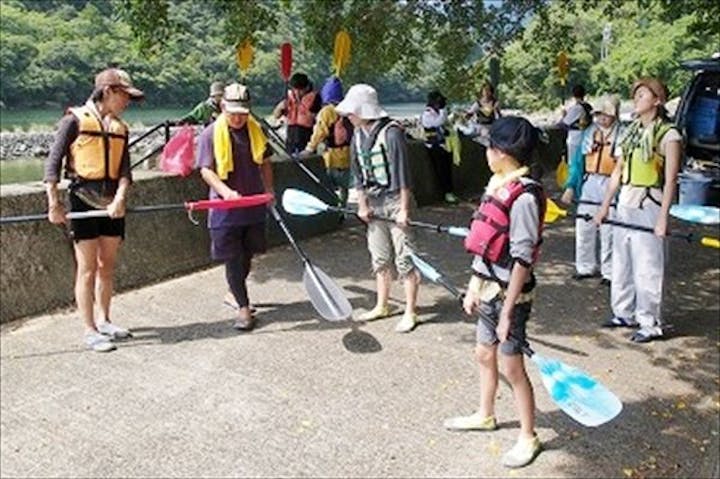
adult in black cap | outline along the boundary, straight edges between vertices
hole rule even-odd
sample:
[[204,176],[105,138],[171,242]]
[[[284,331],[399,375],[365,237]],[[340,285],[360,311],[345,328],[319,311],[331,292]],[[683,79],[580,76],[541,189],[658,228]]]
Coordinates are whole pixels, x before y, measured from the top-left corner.
[[291,76],[289,83],[290,87],[285,98],[276,105],[273,111],[273,117],[278,118],[285,116],[287,121],[286,146],[288,153],[293,154],[298,153],[304,150],[311,138],[316,117],[322,106],[321,97],[313,89],[313,85],[308,76],[303,73],[297,72]]
[[426,107],[421,116],[421,122],[424,132],[425,146],[431,161],[438,182],[447,203],[457,203],[458,199],[453,193],[452,180],[452,157],[446,146],[446,138],[448,134],[446,127],[448,117],[446,107],[446,99],[439,90],[433,90],[429,92]]
[[449,430],[493,430],[497,428],[494,407],[498,383],[498,348],[503,362],[503,373],[512,388],[519,413],[520,432],[517,444],[503,456],[502,465],[512,468],[522,467],[533,461],[541,449],[541,443],[535,432],[535,404],[533,390],[526,373],[522,351],[526,338],[526,324],[529,319],[536,281],[533,272],[541,239],[545,200],[541,185],[529,177],[528,165],[538,141],[538,131],[527,120],[517,117],[502,117],[492,124],[487,142],[487,162],[493,174],[474,219],[464,247],[475,256],[472,264],[473,274],[469,283],[463,305],[467,315],[479,314],[476,329],[476,357],[479,363],[481,394],[479,410],[472,415],[449,418],[444,425]]

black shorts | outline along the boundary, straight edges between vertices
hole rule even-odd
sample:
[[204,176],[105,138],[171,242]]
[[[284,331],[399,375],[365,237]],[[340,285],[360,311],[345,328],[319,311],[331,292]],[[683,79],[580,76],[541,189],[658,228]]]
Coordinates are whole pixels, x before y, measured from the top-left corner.
[[248,255],[251,257],[255,254],[264,253],[266,249],[265,222],[246,225],[242,225],[210,229],[211,247],[211,255],[213,260],[220,261],[227,261],[237,256]]
[[[75,219],[70,221],[71,237],[75,241],[95,239],[101,236],[116,237],[120,236],[123,240],[125,236],[125,218],[112,219],[108,217],[97,218]],[[71,212],[82,212],[96,209],[85,203],[70,191],[69,194]]]

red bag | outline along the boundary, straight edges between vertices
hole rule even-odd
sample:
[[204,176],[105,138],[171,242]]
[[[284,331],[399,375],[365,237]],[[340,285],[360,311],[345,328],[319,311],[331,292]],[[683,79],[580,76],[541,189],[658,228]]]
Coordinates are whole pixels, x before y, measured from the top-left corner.
[[160,164],[162,171],[176,175],[187,176],[191,173],[194,166],[194,127],[187,125],[181,128],[168,142],[163,149]]

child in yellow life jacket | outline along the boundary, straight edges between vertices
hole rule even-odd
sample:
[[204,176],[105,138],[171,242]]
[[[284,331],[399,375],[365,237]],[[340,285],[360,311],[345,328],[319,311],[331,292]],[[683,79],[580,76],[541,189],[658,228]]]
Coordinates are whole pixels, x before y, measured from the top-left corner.
[[[577,199],[578,204],[577,214],[595,216],[604,197],[611,174],[615,166],[617,146],[620,126],[617,120],[619,113],[619,100],[617,96],[605,96],[598,101],[598,107],[594,112],[594,124],[584,131],[581,147],[570,161],[569,174],[561,200],[568,204]],[[612,226],[605,224],[599,227],[590,221],[578,217],[576,221],[576,236],[575,259],[576,271],[572,278],[579,280],[594,277],[598,273],[602,275],[601,284],[610,286],[612,265]],[[597,244],[598,236],[600,241],[600,256],[597,255]]]
[[637,118],[629,127],[620,144],[619,159],[614,169],[601,207],[594,220],[597,225],[607,216],[610,204],[618,188],[620,192],[617,202],[616,215],[619,221],[654,229],[653,233],[617,227],[613,231],[613,250],[611,300],[613,315],[603,326],[610,327],[640,327],[630,338],[633,342],[644,343],[659,337],[664,334],[661,310],[665,255],[665,238],[667,234],[669,210],[675,194],[681,155],[681,135],[668,121],[664,107],[668,94],[665,84],[654,78],[644,78],[635,82],[632,88],[633,101]]
[[476,330],[476,355],[480,371],[480,408],[475,414],[447,419],[445,428],[452,430],[495,430],[497,426],[494,409],[498,383],[498,348],[503,366],[503,373],[512,388],[519,414],[520,432],[517,444],[503,456],[502,464],[511,468],[523,467],[533,461],[542,448],[535,431],[535,404],[533,390],[525,369],[522,347],[526,342],[526,326],[531,310],[535,280],[533,268],[538,256],[545,206],[545,197],[541,185],[530,177],[527,165],[538,142],[538,132],[526,119],[517,117],[504,117],[495,121],[490,128],[487,156],[488,165],[493,173],[480,206],[475,214],[465,246],[474,256],[472,266],[473,272],[463,304],[466,314],[479,314]]

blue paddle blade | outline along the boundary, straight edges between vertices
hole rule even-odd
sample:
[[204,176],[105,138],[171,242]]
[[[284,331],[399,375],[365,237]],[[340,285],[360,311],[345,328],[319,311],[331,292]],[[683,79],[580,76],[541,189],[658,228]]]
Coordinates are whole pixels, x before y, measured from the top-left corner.
[[291,214],[307,216],[316,214],[327,210],[329,206],[317,198],[303,191],[295,189],[289,188],[283,192],[282,199],[282,205],[284,210]]
[[427,263],[414,253],[411,252],[410,255],[413,263],[417,267],[421,274],[433,282],[437,282],[441,276],[437,270]]
[[452,226],[447,229],[448,234],[459,237],[466,237],[469,233],[469,229],[464,227],[458,227]]
[[557,360],[546,358],[536,353],[531,358],[537,365],[544,385],[553,400],[565,413],[584,426],[595,427],[603,424],[615,418],[622,411],[622,404],[618,398],[601,384],[582,371],[567,365]]
[[671,206],[670,210],[670,214],[675,217],[684,221],[709,225],[715,225],[720,224],[720,208],[716,207],[708,206],[694,205],[676,204]]

